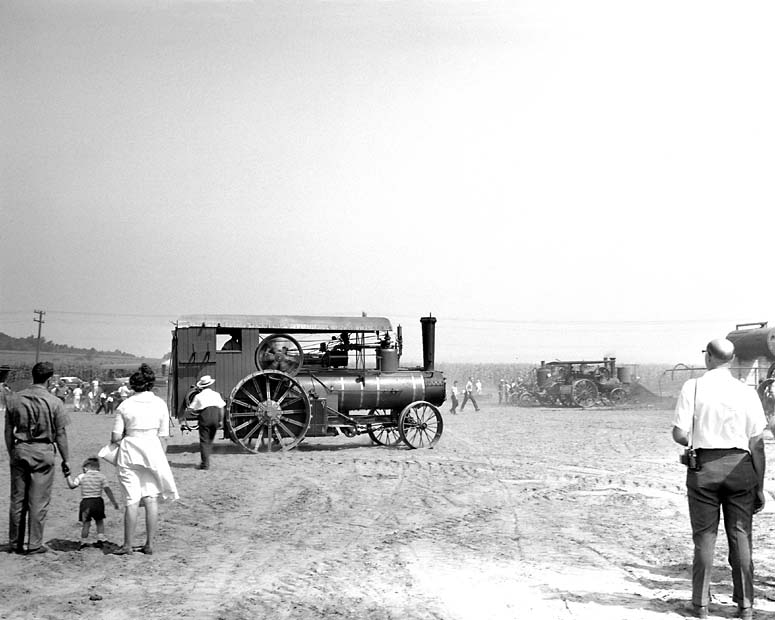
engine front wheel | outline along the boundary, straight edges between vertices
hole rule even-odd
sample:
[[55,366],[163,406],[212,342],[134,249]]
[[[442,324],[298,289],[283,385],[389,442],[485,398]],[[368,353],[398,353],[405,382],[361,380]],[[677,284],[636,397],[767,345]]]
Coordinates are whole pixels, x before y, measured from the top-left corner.
[[614,405],[618,405],[624,403],[627,399],[627,391],[621,387],[617,387],[612,389],[609,395],[610,402]]
[[405,407],[401,412],[398,423],[398,428],[401,438],[408,447],[413,449],[434,447],[442,435],[443,429],[443,420],[439,409],[426,401],[417,401]]

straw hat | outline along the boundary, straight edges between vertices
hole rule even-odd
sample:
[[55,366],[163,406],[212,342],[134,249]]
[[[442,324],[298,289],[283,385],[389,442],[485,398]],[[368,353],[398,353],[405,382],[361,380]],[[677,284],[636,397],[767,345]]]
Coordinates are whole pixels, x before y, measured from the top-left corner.
[[214,384],[215,380],[209,375],[205,375],[199,379],[196,384],[196,388],[202,389],[206,388]]

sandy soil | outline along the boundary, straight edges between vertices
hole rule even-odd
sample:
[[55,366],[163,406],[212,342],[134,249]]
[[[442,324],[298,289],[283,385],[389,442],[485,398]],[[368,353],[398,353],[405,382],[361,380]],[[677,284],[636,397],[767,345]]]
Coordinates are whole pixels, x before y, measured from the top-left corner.
[[[46,529],[46,540],[53,552],[37,556],[0,555],[0,618],[137,618],[403,619],[495,620],[506,619],[624,619],[681,618],[690,593],[691,542],[679,451],[669,438],[671,411],[644,409],[523,409],[485,404],[480,411],[445,416],[445,433],[436,449],[419,451],[371,446],[367,437],[307,440],[291,453],[245,456],[227,441],[218,441],[212,471],[197,471],[197,436],[175,430],[168,453],[182,497],[179,502],[163,505],[155,555],[110,556],[111,547],[78,549],[80,529],[76,519],[79,491],[71,491],[58,475]],[[769,533],[775,522],[775,501],[755,521],[757,619],[775,619],[775,546]],[[75,412],[70,432],[73,463],[95,453],[108,437],[113,418]],[[724,536],[718,541],[713,616],[734,618]],[[107,534],[114,543],[121,542],[122,515],[108,506]],[[0,514],[7,515],[8,484],[0,497]],[[118,490],[113,468],[105,463],[103,470]],[[7,473],[7,455],[3,452],[0,463]]]

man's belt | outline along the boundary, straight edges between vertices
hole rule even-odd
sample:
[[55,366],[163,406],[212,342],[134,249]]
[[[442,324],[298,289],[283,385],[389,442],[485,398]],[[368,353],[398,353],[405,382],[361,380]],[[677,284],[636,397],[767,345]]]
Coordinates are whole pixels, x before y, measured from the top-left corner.
[[14,445],[23,444],[32,444],[37,443],[46,444],[50,444],[55,443],[51,440],[47,439],[34,439],[25,441],[23,440],[16,439]]

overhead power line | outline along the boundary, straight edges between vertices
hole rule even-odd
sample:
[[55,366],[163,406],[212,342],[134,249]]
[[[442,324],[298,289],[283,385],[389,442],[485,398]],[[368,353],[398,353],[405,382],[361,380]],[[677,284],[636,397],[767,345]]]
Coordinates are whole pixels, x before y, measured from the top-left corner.
[[[729,317],[713,318],[693,318],[687,319],[679,318],[657,319],[538,319],[510,319],[483,317],[472,317],[450,316],[440,314],[435,316],[445,322],[449,322],[503,325],[649,325],[679,325],[729,322]],[[166,320],[172,323],[178,318],[179,314],[96,312],[90,311],[50,310],[45,311],[50,316],[61,315],[70,317],[160,319]],[[374,313],[373,316],[385,316],[395,320],[416,320],[419,316],[402,314],[382,313]],[[0,311],[0,316],[26,315],[27,311]],[[211,314],[243,314],[241,313],[207,313]],[[353,313],[337,313],[342,314],[356,315]],[[10,320],[16,322],[14,318]]]

